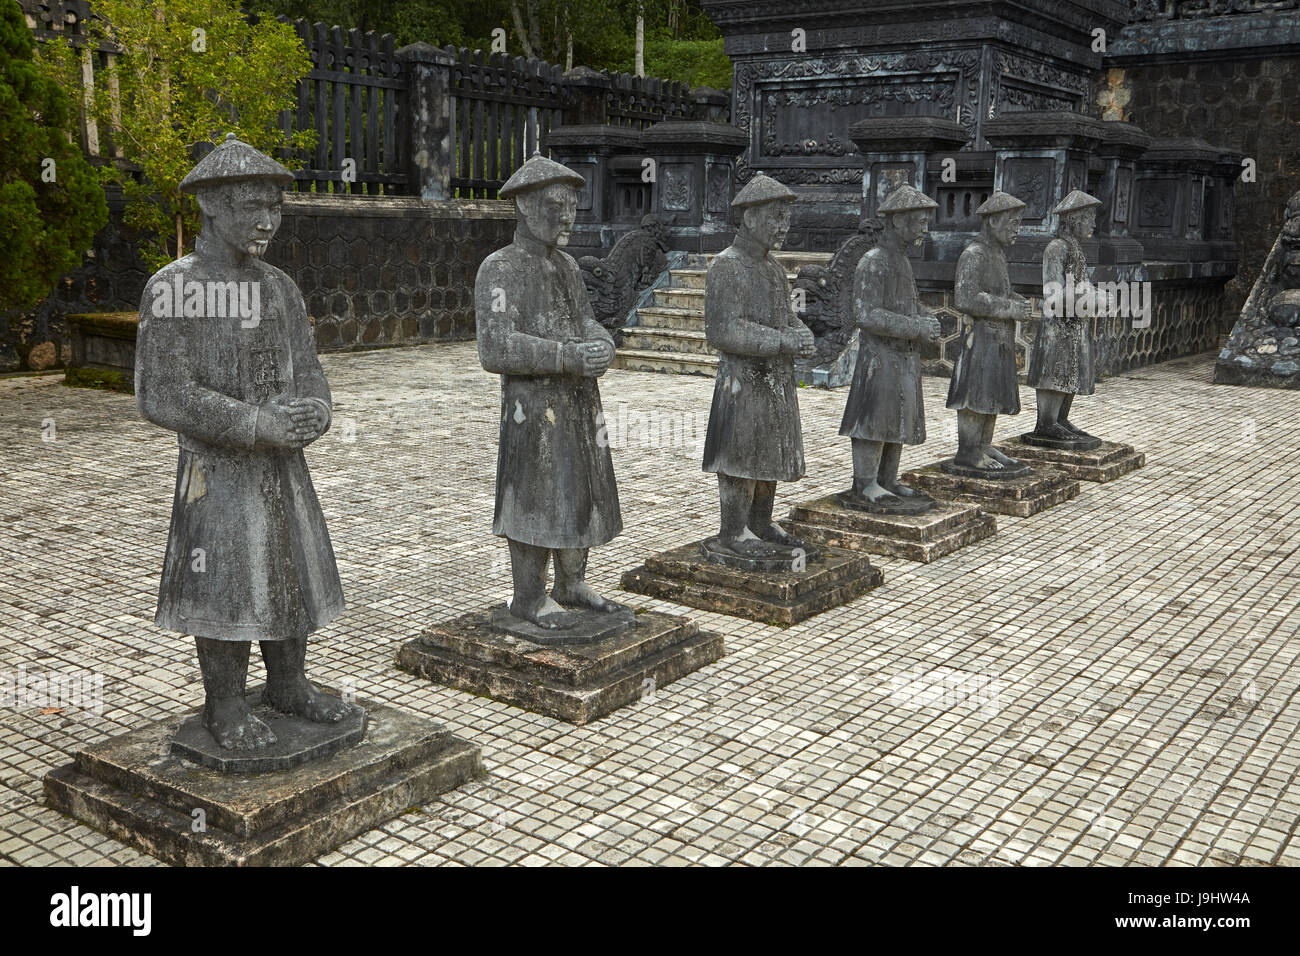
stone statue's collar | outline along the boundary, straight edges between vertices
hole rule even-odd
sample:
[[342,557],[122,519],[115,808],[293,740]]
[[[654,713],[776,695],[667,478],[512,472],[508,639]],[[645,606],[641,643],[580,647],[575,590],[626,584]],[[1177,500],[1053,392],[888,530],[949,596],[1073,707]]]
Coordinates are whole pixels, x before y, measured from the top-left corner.
[[517,229],[512,242],[531,254],[547,259],[554,253],[557,247],[550,247],[533,237],[524,234],[521,230]]
[[733,246],[744,255],[759,260],[765,259],[769,251],[757,240],[745,232],[738,230],[733,241]]

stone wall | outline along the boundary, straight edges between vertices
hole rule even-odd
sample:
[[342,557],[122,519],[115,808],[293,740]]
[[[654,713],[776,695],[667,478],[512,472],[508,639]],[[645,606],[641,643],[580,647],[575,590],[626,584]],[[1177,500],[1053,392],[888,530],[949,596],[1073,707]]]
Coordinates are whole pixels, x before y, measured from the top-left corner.
[[516,225],[512,203],[499,201],[436,201],[413,198],[305,196],[287,193],[282,227],[267,253],[267,261],[285,270],[301,289],[309,313],[315,321],[317,344],[323,351],[425,343],[474,337],[473,283],[479,265],[487,255],[509,243]]
[[1108,50],[1106,84],[1097,101],[1102,110],[1121,111],[1122,117],[1156,136],[1197,136],[1236,149],[1255,162],[1257,180],[1253,183],[1236,180],[1234,234],[1241,251],[1240,273],[1226,288],[1224,309],[1227,316],[1238,314],[1278,232],[1286,200],[1300,187],[1300,168],[1295,161],[1300,129],[1300,15],[1295,10],[1266,13],[1138,23],[1126,27]]
[[[488,254],[511,241],[515,221],[512,202],[286,194],[282,225],[268,252],[267,261],[285,270],[300,287],[316,329],[318,348],[325,351],[474,338],[473,281],[479,264]],[[139,257],[132,234],[122,224],[120,203],[110,203],[111,221],[99,234],[82,267],[62,277],[50,296],[33,309],[0,314],[0,372],[35,371],[67,365],[72,355],[66,316],[83,312],[137,311],[149,272]]]

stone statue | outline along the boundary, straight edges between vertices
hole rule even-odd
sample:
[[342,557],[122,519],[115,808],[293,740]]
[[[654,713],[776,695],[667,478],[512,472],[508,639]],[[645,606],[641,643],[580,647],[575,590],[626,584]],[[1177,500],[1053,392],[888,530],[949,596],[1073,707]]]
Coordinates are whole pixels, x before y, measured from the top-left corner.
[[667,267],[667,253],[670,240],[668,225],[652,213],[643,217],[639,228],[621,237],[604,257],[582,256],[577,260],[596,320],[617,336],[625,324],[629,313],[641,292],[654,282]]
[[807,545],[771,522],[776,482],[798,480],[805,472],[794,358],[811,356],[815,348],[813,334],[792,312],[784,267],[770,254],[780,247],[789,228],[794,193],[776,180],[761,174],[754,177],[731,202],[743,217],[732,245],[716,256],[707,270],[704,319],[708,343],[720,353],[703,455],[703,470],[718,474],[722,521],[718,538],[705,543],[706,555],[715,560],[783,560]]
[[806,304],[800,318],[815,336],[816,353],[808,362],[809,366],[830,363],[850,345],[855,326],[852,303],[854,276],[862,257],[878,243],[882,225],[877,217],[864,217],[859,218],[858,232],[843,241],[827,265],[810,264],[800,267],[793,287],[802,295]]
[[1300,388],[1300,191],[1289,199],[1285,208],[1283,224],[1216,365],[1215,381],[1221,383],[1293,388]]
[[893,190],[878,209],[885,223],[878,246],[864,254],[855,271],[853,290],[853,314],[861,333],[855,371],[839,433],[852,439],[854,478],[851,490],[837,497],[847,506],[883,513],[919,513],[933,507],[934,500],[897,480],[902,444],[924,444],[925,426],[918,345],[925,342],[938,343],[941,333],[939,321],[920,305],[907,249],[923,241],[932,212],[939,204],[906,183]]
[[230,135],[183,178],[180,188],[196,194],[203,222],[193,253],[165,266],[148,281],[140,309],[135,380],[138,410],[146,420],[178,433],[180,450],[172,516],[155,622],[162,628],[194,636],[206,695],[201,721],[223,749],[258,751],[277,742],[271,728],[251,711],[245,700],[250,643],[260,641],[267,677],[263,702],[276,710],[320,723],[333,723],[354,712],[354,706],[313,687],[303,673],[308,634],[338,616],[345,603],[330,541],[302,450],[330,428],[331,394],[316,355],[311,327],[299,289],[283,272],[261,260],[281,221],[282,188],[294,178],[287,168]]
[[[1083,450],[1099,447],[1101,440],[1072,425],[1068,418],[1074,396],[1094,394],[1095,360],[1088,318],[1076,316],[1073,309],[1045,309],[1028,365],[1027,384],[1037,391],[1037,423],[1034,431],[1021,437],[1028,444]],[[1074,189],[1052,210],[1060,216],[1057,236],[1044,248],[1042,278],[1045,298],[1058,289],[1060,296],[1096,296],[1081,242],[1092,234],[1100,199]],[[1107,303],[1096,303],[1088,314],[1104,314]]]
[[[611,541],[623,528],[610,451],[601,435],[604,421],[596,379],[605,373],[615,355],[611,334],[596,321],[577,263],[559,248],[567,242],[575,221],[581,175],[545,157],[534,155],[499,189],[500,198],[514,198],[519,222],[512,243],[487,257],[476,274],[475,299],[479,357],[484,370],[501,375],[502,399],[493,532],[508,539],[514,589],[508,612],[516,618],[549,630],[575,627],[580,617],[565,608],[608,612],[621,609],[598,594],[585,582],[588,548]],[[549,597],[546,592],[547,566],[553,554],[556,581]]]
[[1005,251],[1015,242],[1025,202],[998,190],[975,210],[982,219],[980,234],[961,252],[956,269],[954,304],[964,314],[960,348],[955,360],[946,406],[958,412],[958,454],[940,467],[951,473],[987,478],[1008,478],[1026,473],[1029,467],[992,446],[997,414],[1018,414],[1020,409],[1015,356],[1015,323],[1028,318],[1031,308],[1029,300],[1011,289]]

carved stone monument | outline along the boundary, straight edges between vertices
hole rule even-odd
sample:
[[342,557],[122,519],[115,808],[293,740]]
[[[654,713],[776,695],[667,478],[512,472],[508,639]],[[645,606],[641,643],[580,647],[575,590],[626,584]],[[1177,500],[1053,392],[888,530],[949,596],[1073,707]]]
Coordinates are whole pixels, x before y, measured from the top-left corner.
[[1006,454],[992,444],[997,415],[1020,413],[1015,347],[1015,324],[1030,317],[1030,300],[1013,290],[1008,272],[1007,252],[1017,236],[1025,203],[1008,193],[996,191],[975,210],[981,221],[981,233],[966,246],[957,262],[953,302],[963,314],[962,336],[948,393],[947,407],[958,412],[958,453],[952,458],[906,474],[905,478],[938,498],[975,502],[988,511],[1019,515],[1033,514],[1078,494],[1078,483],[1050,468],[1031,469],[1030,465]]
[[772,521],[776,482],[801,479],[805,470],[794,358],[814,354],[813,334],[791,310],[784,271],[771,252],[780,248],[789,226],[794,193],[771,178],[759,174],[731,202],[743,218],[732,245],[717,256],[709,267],[705,290],[705,322],[708,341],[720,354],[703,455],[703,469],[718,476],[721,522],[718,536],[658,555],[623,576],[623,588],[706,609],[789,624],[839,604],[879,584],[880,574],[863,555],[813,547]]
[[[142,417],[177,434],[180,446],[173,510],[155,617],[159,627],[194,636],[205,692],[203,711],[183,722],[168,720],[81,751],[73,764],[47,775],[44,788],[52,805],[172,863],[299,863],[482,771],[477,748],[448,734],[437,725],[376,704],[364,706],[316,688],[304,675],[308,635],[341,613],[344,603],[334,555],[302,450],[329,429],[332,405],[302,297],[287,275],[261,260],[280,222],[283,186],[293,179],[287,168],[230,135],[182,180],[181,187],[196,194],[203,219],[194,252],[166,266],[148,281],[140,310],[135,383]],[[261,692],[245,687],[251,643],[260,643],[268,679]],[[195,807],[205,811],[206,827],[190,828]],[[373,720],[383,728],[377,737],[368,730]]]
[[1094,481],[1109,481],[1144,465],[1146,457],[1128,445],[1106,442],[1081,430],[1069,420],[1075,395],[1093,395],[1096,376],[1096,356],[1090,329],[1090,316],[1110,313],[1108,294],[1093,284],[1081,241],[1091,236],[1101,200],[1079,190],[1073,190],[1051,210],[1059,219],[1057,235],[1045,248],[1042,261],[1043,315],[1029,360],[1027,384],[1036,390],[1037,418],[1036,429],[1002,445],[1004,452],[1022,459],[1050,464],[1074,477]]
[[[623,529],[609,445],[602,438],[603,417],[597,380],[607,370],[615,352],[611,335],[596,319],[577,263],[562,249],[574,225],[582,176],[538,154],[523,164],[498,192],[501,197],[515,199],[519,222],[513,243],[487,257],[477,273],[475,290],[479,358],[485,370],[501,375],[502,395],[493,532],[508,540],[514,589],[509,603],[434,626],[402,647],[398,665],[430,678],[580,724],[636,700],[648,686],[660,686],[722,656],[722,637],[701,633],[689,620],[656,613],[636,613],[601,596],[585,582],[589,548],[607,543]],[[554,563],[555,582],[547,595],[547,563]]]
[[862,256],[854,275],[852,307],[860,338],[854,375],[839,433],[851,439],[854,477],[850,490],[799,506],[792,515],[792,529],[818,543],[914,557],[925,562],[994,533],[995,520],[975,507],[938,502],[899,480],[898,472],[903,444],[920,445],[926,440],[919,345],[939,341],[939,321],[920,305],[907,249],[923,241],[936,202],[906,183],[895,188],[878,207],[885,223],[878,245]]
[[1300,191],[1288,200],[1282,226],[1229,338],[1215,366],[1214,381],[1220,384],[1245,385],[1282,388],[1300,388]]

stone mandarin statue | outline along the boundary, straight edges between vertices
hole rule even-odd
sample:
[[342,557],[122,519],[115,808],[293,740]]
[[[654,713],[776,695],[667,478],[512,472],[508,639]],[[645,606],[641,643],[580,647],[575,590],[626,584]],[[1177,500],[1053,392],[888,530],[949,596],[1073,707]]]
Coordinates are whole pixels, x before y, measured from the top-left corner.
[[923,444],[926,436],[918,345],[939,342],[941,331],[938,320],[920,305],[907,249],[923,241],[932,212],[939,204],[906,183],[893,190],[878,209],[885,223],[878,245],[862,256],[854,276],[853,309],[860,336],[856,367],[839,433],[852,439],[854,478],[851,490],[838,496],[842,504],[865,510],[890,513],[918,513],[933,507],[934,500],[897,480],[902,444]]
[[980,234],[961,252],[956,269],[954,304],[964,315],[962,335],[947,398],[947,408],[957,409],[959,450],[952,462],[944,462],[944,468],[988,478],[1011,477],[1025,472],[1028,468],[992,445],[997,414],[1018,414],[1020,409],[1015,354],[1015,324],[1030,316],[1030,300],[1012,291],[1005,254],[1018,234],[1024,202],[998,190],[975,211],[982,219]]
[[329,429],[332,397],[316,355],[311,326],[299,290],[283,272],[261,260],[281,220],[282,188],[294,178],[287,168],[230,135],[182,179],[181,189],[195,193],[203,219],[193,253],[164,267],[148,281],[140,310],[135,383],[138,409],[145,419],[178,433],[180,449],[171,525],[160,586],[156,623],[168,630],[194,635],[205,689],[204,724],[223,749],[260,750],[277,741],[274,732],[244,702],[251,642],[260,642],[267,673],[264,701],[278,711],[322,723],[338,722],[353,706],[310,685],[304,672],[307,635],[339,614],[345,603],[325,522],[302,450]]
[[[1075,316],[1074,310],[1057,309],[1054,316],[1045,308],[1029,362],[1026,383],[1037,391],[1037,421],[1035,430],[1021,439],[1027,442],[1076,448],[1097,447],[1101,441],[1073,425],[1068,418],[1074,396],[1094,394],[1095,373],[1094,352],[1087,318]],[[1060,289],[1063,296],[1095,295],[1081,241],[1092,235],[1100,200],[1079,190],[1073,190],[1052,210],[1060,216],[1057,236],[1044,248],[1042,278],[1045,297],[1049,288]],[[1103,314],[1106,303],[1097,302],[1089,314]]]
[[[575,221],[581,175],[538,154],[529,159],[499,190],[501,199],[514,198],[519,221],[512,244],[486,257],[476,275],[475,300],[479,356],[484,369],[501,375],[502,401],[493,532],[509,541],[513,581],[512,616],[548,629],[571,628],[579,618],[565,608],[612,612],[620,607],[597,594],[584,580],[589,548],[611,541],[623,528],[610,451],[602,437],[603,417],[597,379],[607,370],[615,354],[612,336],[596,321],[577,263],[559,247],[567,243]],[[553,555],[556,581],[549,597],[546,592],[547,564]]]
[[745,559],[783,558],[807,545],[771,522],[776,482],[798,480],[805,472],[794,357],[810,357],[816,349],[812,333],[792,312],[785,270],[771,253],[780,248],[789,227],[794,193],[770,177],[758,174],[731,201],[742,217],[733,244],[715,257],[707,272],[705,302],[705,323],[708,342],[720,355],[703,456],[703,470],[718,474],[721,509],[720,533],[716,543],[721,554]]

